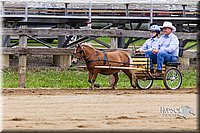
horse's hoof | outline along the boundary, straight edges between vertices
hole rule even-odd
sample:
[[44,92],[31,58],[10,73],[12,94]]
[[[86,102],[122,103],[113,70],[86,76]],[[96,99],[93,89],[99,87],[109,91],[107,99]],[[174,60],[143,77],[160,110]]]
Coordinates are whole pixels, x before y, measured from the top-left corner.
[[133,90],[136,90],[138,88],[136,86],[132,85]]
[[94,87],[100,88],[100,84],[94,84]]
[[134,87],[133,86],[133,90],[136,90],[138,88]]
[[90,90],[95,89],[93,88],[95,87],[91,86],[87,89]]

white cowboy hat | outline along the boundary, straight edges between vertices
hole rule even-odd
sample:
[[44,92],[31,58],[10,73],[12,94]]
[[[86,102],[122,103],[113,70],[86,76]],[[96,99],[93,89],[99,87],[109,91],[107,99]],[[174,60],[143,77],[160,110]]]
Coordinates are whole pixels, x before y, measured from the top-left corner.
[[172,32],[175,32],[176,31],[176,27],[174,27],[172,23],[167,21],[166,20],[163,24],[162,28],[163,28],[167,27],[172,29]]

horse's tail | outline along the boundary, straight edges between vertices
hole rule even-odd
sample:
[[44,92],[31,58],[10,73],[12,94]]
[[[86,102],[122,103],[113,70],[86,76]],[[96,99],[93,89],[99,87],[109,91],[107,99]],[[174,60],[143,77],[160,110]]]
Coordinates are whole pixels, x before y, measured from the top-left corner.
[[132,66],[132,62],[133,62],[131,57],[129,53],[124,51],[120,51],[123,53],[129,58],[129,66]]

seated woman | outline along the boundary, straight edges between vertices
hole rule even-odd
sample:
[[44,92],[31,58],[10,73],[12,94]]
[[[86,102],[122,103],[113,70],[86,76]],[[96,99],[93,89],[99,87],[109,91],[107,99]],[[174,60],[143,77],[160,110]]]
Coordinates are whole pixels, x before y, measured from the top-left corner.
[[[136,52],[145,53],[151,51],[155,48],[157,47],[158,39],[159,38],[161,29],[160,28],[158,25],[153,25],[149,28],[150,32],[150,38],[146,40],[146,41],[140,48],[136,50]],[[153,73],[153,69],[150,69],[151,73]]]

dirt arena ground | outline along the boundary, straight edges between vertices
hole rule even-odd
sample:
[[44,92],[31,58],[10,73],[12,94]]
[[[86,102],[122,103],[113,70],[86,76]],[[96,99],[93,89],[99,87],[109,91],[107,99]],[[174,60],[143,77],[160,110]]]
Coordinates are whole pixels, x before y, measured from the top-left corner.
[[114,90],[103,89],[93,90],[81,89],[77,90],[69,89],[3,89],[3,106],[4,110],[3,119],[3,126],[4,130],[20,130],[24,129],[29,130],[85,130],[89,129],[94,130],[146,130],[197,130],[197,116],[188,115],[186,120],[178,116],[164,115],[161,112],[161,107],[173,107],[190,106],[197,113],[197,89],[181,89],[176,91],[166,90]]

